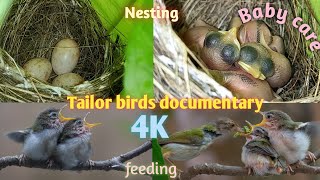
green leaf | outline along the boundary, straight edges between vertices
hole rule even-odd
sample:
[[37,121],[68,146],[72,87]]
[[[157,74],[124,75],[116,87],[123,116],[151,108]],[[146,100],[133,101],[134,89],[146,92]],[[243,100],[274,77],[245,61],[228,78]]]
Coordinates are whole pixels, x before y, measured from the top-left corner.
[[14,0],[0,0],[0,29],[1,29],[6,20],[8,14],[10,10],[12,5],[13,5]]
[[311,6],[312,7],[318,21],[319,23],[320,21],[320,5],[319,0],[310,0]]
[[129,95],[135,98],[140,98],[146,95],[150,98],[153,97],[153,21],[150,19],[146,20],[136,20],[134,28],[130,34],[126,50],[125,74],[124,79],[124,94]]
[[91,3],[93,7],[99,16],[101,20],[104,27],[111,32],[118,24],[123,18],[124,16],[125,7],[130,6],[132,6],[136,0],[90,0]]
[[[157,139],[152,139],[152,160],[155,164],[157,161],[159,166],[164,165],[165,165],[165,163],[162,155],[161,148],[158,143]],[[153,180],[169,180],[169,175],[153,175]]]

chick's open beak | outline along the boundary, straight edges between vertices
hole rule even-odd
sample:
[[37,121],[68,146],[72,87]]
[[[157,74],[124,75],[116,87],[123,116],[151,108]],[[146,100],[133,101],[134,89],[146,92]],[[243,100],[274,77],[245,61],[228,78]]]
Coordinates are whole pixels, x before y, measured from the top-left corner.
[[238,63],[244,70],[250,74],[255,78],[262,80],[265,80],[266,78],[259,69],[260,68],[255,67],[254,65],[250,65],[240,60],[239,62],[238,60]]
[[62,115],[62,110],[68,105],[64,105],[60,110],[58,114],[58,117],[61,122],[72,121],[70,120],[74,120],[77,118],[73,118],[65,117]]
[[74,120],[77,118],[71,118],[65,117],[61,114],[63,113],[59,113],[59,118],[61,122],[72,121],[70,120]]
[[94,127],[103,124],[101,123],[92,123],[92,124],[87,122],[86,119],[86,118],[89,114],[91,112],[88,112],[83,119],[84,123],[85,123],[85,127],[89,128],[90,129]]
[[266,126],[268,122],[265,117],[265,112],[260,111],[259,113],[263,116],[263,117],[262,121],[258,124],[254,125],[256,128],[256,126],[259,127],[265,127]]
[[102,124],[103,123],[92,123],[92,124],[85,121],[85,126],[89,128],[90,129],[94,127]]

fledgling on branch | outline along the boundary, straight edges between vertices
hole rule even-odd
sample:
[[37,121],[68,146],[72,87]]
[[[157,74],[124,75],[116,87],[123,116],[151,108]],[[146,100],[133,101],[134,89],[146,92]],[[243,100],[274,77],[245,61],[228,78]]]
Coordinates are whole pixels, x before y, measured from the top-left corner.
[[[264,112],[260,112],[263,116],[262,122],[253,127],[265,127],[268,131],[268,136],[270,137],[270,141],[275,150],[282,156],[284,157],[288,165],[295,163],[302,160],[307,157],[314,161],[316,158],[313,153],[308,151],[310,144],[310,135],[307,133],[309,128],[313,124],[307,123],[297,122],[293,121],[289,115],[281,111],[275,110]],[[289,165],[289,169],[292,170]]]
[[241,160],[249,170],[249,175],[255,174],[262,176],[272,174],[279,175],[285,169],[286,169],[284,161],[272,146],[269,140],[268,134],[267,130],[261,127],[257,127],[249,134],[245,134],[246,139],[246,143],[242,148]]
[[100,123],[91,124],[80,118],[76,118],[75,120],[70,121],[66,123],[61,134],[59,138],[57,147],[54,153],[54,159],[59,163],[60,163],[63,169],[71,169],[79,165],[79,164],[87,162],[92,154],[92,150],[90,142],[90,138],[91,134],[90,129],[100,124]]
[[63,117],[59,109],[50,108],[39,114],[34,123],[31,127],[24,130],[21,130],[8,133],[7,136],[12,140],[19,143],[23,143],[23,147],[22,151],[23,155],[33,160],[48,160],[50,156],[51,156],[57,145],[57,141],[59,136],[62,131],[63,127],[65,121],[71,120],[74,118],[67,118]]

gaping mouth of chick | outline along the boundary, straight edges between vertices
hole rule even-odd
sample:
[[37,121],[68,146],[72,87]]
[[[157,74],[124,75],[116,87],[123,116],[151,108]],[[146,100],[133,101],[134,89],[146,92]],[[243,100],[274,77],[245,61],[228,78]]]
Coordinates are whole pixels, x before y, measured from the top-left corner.
[[67,105],[68,104],[64,105],[64,106],[60,108],[58,115],[58,117],[60,121],[60,122],[64,122],[74,120],[77,118],[66,117],[62,115],[62,111]]
[[257,79],[264,80],[266,79],[265,75],[262,74],[260,70],[252,66],[247,64],[242,61],[239,61],[238,63],[241,67],[244,70],[248,73],[252,75],[253,77]]
[[83,119],[84,125],[86,130],[89,131],[91,131],[89,130],[96,126],[101,125],[101,123],[88,123],[86,119],[90,112],[88,112]]

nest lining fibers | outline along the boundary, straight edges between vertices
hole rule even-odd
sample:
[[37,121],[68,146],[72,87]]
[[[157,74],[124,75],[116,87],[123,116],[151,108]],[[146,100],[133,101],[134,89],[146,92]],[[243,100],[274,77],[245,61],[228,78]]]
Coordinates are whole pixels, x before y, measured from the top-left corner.
[[316,50],[313,52],[309,51],[309,45],[311,41],[307,41],[303,35],[296,29],[291,24],[294,18],[299,16],[303,18],[303,22],[309,25],[315,33],[320,32],[320,22],[317,21],[308,0],[303,0],[283,1],[277,0],[269,1],[265,0],[261,1],[243,1],[231,0],[223,1],[201,0],[160,0],[156,0],[156,3],[164,7],[174,8],[179,10],[180,14],[178,23],[172,23],[168,20],[155,20],[154,31],[154,77],[155,97],[160,100],[165,94],[175,98],[190,97],[204,98],[213,97],[219,98],[228,97],[232,97],[232,93],[228,90],[216,82],[201,64],[199,58],[194,55],[186,46],[178,36],[194,25],[197,20],[201,20],[222,30],[226,29],[232,17],[238,15],[238,10],[245,7],[251,12],[254,7],[261,7],[264,12],[266,2],[268,2],[277,10],[281,8],[288,11],[287,19],[285,25],[278,25],[276,22],[276,17],[262,19],[267,23],[274,35],[279,35],[284,39],[286,55],[292,65],[294,74],[289,82],[283,87],[274,90],[284,101],[293,102],[320,102],[320,93],[319,89],[320,81],[320,52]]
[[[107,31],[102,25],[98,16],[88,0],[19,0],[13,6],[3,28],[0,30],[0,69],[2,76],[0,79],[0,101],[5,102],[11,101],[22,102],[55,102],[64,101],[67,95],[83,96],[87,94],[94,94],[99,97],[109,97],[120,92],[122,87],[121,79],[123,75],[124,46],[118,39],[115,43],[110,39]],[[79,44],[80,50],[80,58],[76,67],[73,72],[80,74],[86,81],[79,85],[65,89],[66,88],[55,87],[28,76],[21,67],[27,60],[38,57],[44,57],[50,60],[52,51],[56,43],[65,38],[69,38],[73,39]],[[57,75],[53,72],[49,80],[50,83]]]

